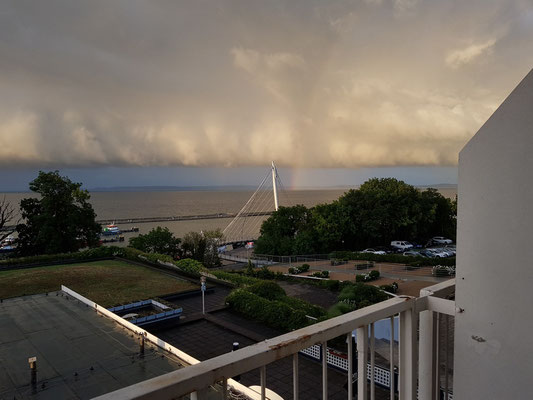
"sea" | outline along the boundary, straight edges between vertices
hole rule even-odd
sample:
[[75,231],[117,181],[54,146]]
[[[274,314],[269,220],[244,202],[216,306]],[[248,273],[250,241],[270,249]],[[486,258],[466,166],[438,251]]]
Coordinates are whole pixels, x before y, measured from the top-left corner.
[[[187,190],[185,191],[100,191],[90,192],[90,201],[97,215],[97,219],[111,221],[121,219],[129,219],[153,217],[164,217],[230,213],[237,214],[255,192],[250,190]],[[146,233],[158,226],[166,227],[178,237],[182,237],[187,233],[193,231],[197,232],[218,229],[225,230],[232,218],[215,218],[209,219],[136,223],[129,223],[118,225],[120,229],[129,229],[134,226],[139,228],[139,233],[125,233],[125,242],[112,244],[119,245],[126,245],[129,238],[140,233]],[[334,189],[324,189],[286,190],[279,193],[279,204],[283,206],[290,206],[301,204],[310,207],[320,204],[335,201],[350,188],[336,188]],[[33,196],[31,192],[25,193],[4,193],[0,194],[17,209],[21,199]],[[267,208],[271,202],[271,210],[274,210],[274,201],[272,192],[264,194],[262,201],[263,207]],[[439,190],[445,197],[455,198],[456,188],[443,188]],[[270,195],[272,200],[267,200]],[[256,229],[259,230],[259,224]]]

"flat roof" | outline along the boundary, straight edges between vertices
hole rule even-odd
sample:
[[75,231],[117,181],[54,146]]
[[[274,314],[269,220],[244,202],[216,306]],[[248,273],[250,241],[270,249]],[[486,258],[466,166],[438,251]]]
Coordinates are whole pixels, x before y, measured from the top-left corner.
[[[144,356],[140,355],[139,338],[113,321],[98,314],[92,309],[61,292],[21,297],[5,300],[0,304],[0,398],[35,399],[46,399],[69,398],[88,399],[181,368],[179,361],[173,355],[146,342]],[[37,384],[32,386],[28,358],[37,356]]]

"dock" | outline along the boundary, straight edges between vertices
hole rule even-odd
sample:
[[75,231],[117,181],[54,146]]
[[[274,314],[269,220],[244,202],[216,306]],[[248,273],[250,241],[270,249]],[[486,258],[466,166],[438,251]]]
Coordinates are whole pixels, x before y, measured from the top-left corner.
[[[118,224],[143,223],[173,221],[182,221],[225,218],[235,218],[237,214],[235,213],[217,213],[215,214],[203,214],[197,215],[175,216],[146,217],[123,218],[113,219],[102,219],[95,221],[101,225],[113,224],[111,223]],[[253,212],[241,214],[240,217],[247,217],[268,216],[272,215],[273,211],[266,212]]]

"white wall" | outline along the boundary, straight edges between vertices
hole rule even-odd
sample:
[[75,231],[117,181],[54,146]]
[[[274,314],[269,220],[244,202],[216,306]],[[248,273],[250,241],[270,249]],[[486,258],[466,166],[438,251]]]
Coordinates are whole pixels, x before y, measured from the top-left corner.
[[533,70],[525,78],[460,153],[459,164],[456,305],[465,311],[456,315],[455,341],[454,399],[518,399],[533,398],[533,148]]

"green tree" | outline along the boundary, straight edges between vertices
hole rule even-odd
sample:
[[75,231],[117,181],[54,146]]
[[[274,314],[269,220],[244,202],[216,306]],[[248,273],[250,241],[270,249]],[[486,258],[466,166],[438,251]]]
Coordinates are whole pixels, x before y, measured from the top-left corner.
[[180,248],[181,239],[174,237],[173,233],[166,227],[163,228],[158,226],[146,234],[142,234],[129,240],[129,246],[148,253],[156,253],[169,255],[176,259],[181,257],[181,246]]
[[444,236],[455,240],[456,234],[456,201],[443,197],[436,189],[430,188],[420,193],[420,198],[422,210],[421,215],[422,217],[420,222],[419,233],[420,238],[427,239],[436,236]]
[[355,249],[378,244],[389,244],[392,239],[412,240],[417,237],[418,218],[420,218],[419,191],[412,186],[393,178],[373,178],[364,183],[358,190],[350,190],[339,199],[339,204],[348,217],[349,225],[342,228],[343,237],[348,246]]
[[[297,205],[292,207],[279,207],[279,210],[275,212],[261,225],[260,236],[254,245],[254,252],[258,254],[265,254],[288,255],[297,252],[299,253],[306,243],[301,242],[295,242],[295,239],[298,234],[307,235],[311,235],[307,231],[313,227],[309,223],[311,218],[311,214],[309,209],[302,205]],[[313,252],[312,239],[307,242],[310,246],[305,246],[306,253]],[[298,243],[299,248],[295,249],[295,243]]]
[[67,177],[60,176],[58,171],[50,172],[40,171],[38,177],[29,184],[29,188],[40,196],[36,198],[26,198],[21,200],[20,205],[22,219],[26,222],[17,225],[18,237],[18,245],[17,250],[20,255],[52,254],[76,251],[85,246],[93,247],[98,245],[101,226],[95,221],[96,215],[89,201],[90,196],[87,190],[81,190],[82,183],[74,183]]
[[[332,249],[345,250],[345,233],[351,225],[349,217],[346,213],[346,209],[341,206],[337,200],[329,204],[321,204],[316,206],[311,210],[312,216],[313,237],[315,244],[316,252],[321,253],[328,252]],[[298,240],[303,240],[299,235]]]
[[220,265],[220,260],[218,256],[218,244],[222,241],[223,235],[220,229],[202,232],[189,232],[183,237],[182,248],[184,257],[192,258],[202,263],[208,268]]
[[205,239],[205,248],[202,262],[205,266],[209,268],[219,266],[221,265],[220,259],[218,256],[218,248],[223,240],[223,233],[219,228],[214,230],[209,230],[202,233]]
[[311,209],[300,206],[281,208],[263,223],[260,236],[255,245],[255,252],[259,254],[269,254],[278,255],[324,253],[336,250],[357,250],[372,246],[387,245],[393,240],[407,240],[424,243],[433,236],[445,236],[454,239],[456,227],[456,203],[444,197],[433,188],[422,192],[412,186],[393,178],[373,178],[364,183],[359,189],[351,189],[333,203],[318,205]]

